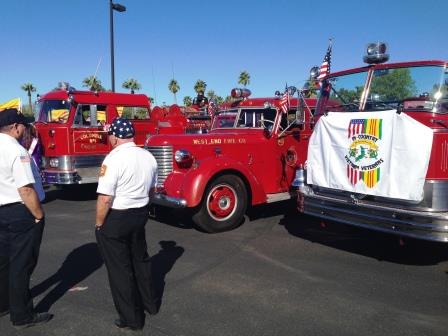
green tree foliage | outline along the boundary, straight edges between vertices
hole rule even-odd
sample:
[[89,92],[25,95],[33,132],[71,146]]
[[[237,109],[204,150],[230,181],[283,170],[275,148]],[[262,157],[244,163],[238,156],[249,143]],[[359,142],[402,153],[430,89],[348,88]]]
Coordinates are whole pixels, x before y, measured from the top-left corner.
[[209,100],[211,99],[215,99],[214,98],[216,95],[214,91],[215,90],[209,90],[208,92],[207,90],[206,96]]
[[31,100],[32,93],[36,91],[36,87],[31,83],[26,83],[22,85],[21,88],[23,90],[27,93],[29,104],[29,109],[31,116],[32,114],[33,109],[32,106],[32,98]]
[[87,77],[82,81],[82,85],[92,91],[96,91],[100,92],[101,91],[105,91],[105,88],[102,86],[101,81],[94,76],[93,75],[88,77]]
[[183,102],[184,106],[191,106],[192,104],[192,98],[190,96],[186,96],[183,98]]
[[416,86],[411,74],[410,69],[404,68],[397,69],[390,69],[386,74],[380,73],[374,78],[371,86],[370,95],[374,94],[378,94],[381,101],[400,101],[408,97],[416,96],[417,92]]
[[134,92],[141,89],[141,84],[136,80],[132,78],[129,79],[123,82],[122,87],[130,90],[133,95],[134,93]]
[[308,98],[314,98],[317,96],[318,88],[315,80],[311,78],[305,83],[305,86],[308,85],[308,91],[305,97]]
[[198,79],[195,84],[194,87],[195,92],[198,93],[200,92],[205,93],[205,92],[207,85],[205,81]]
[[123,117],[127,119],[147,119],[149,116],[149,112],[146,108],[138,107],[132,107],[126,106],[123,108],[122,117]]
[[220,96],[217,95],[214,90],[211,90],[207,91],[206,95],[209,100],[209,101],[213,101],[212,100],[218,105],[222,104],[224,102],[224,98]]
[[245,88],[250,82],[250,74],[246,71],[242,71],[239,76],[238,83],[239,84],[243,85]]
[[215,96],[215,100],[218,105],[222,105],[220,104],[224,103],[224,98],[221,96]]
[[356,89],[354,90],[350,90],[343,88],[339,89],[338,92],[337,96],[333,96],[330,98],[334,99],[338,99],[342,102],[340,103],[343,104],[358,103],[362,93],[363,89],[363,87],[356,87]]
[[176,93],[179,91],[180,87],[178,83],[175,79],[172,79],[169,83],[168,87],[170,92],[172,92],[174,96],[174,103],[177,104],[177,100]]

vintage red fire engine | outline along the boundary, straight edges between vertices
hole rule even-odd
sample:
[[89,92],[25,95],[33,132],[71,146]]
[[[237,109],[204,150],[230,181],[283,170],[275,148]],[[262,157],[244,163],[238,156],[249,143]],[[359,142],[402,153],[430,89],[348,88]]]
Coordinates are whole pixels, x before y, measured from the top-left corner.
[[149,100],[147,95],[105,92],[78,91],[70,87],[67,83],[63,83],[60,89],[52,91],[38,98],[36,109],[36,125],[43,150],[42,170],[45,183],[59,185],[93,183],[97,182],[99,168],[105,156],[111,149],[105,127],[117,116],[122,116],[132,120],[136,130],[135,143],[142,147],[148,135],[193,132],[199,132],[208,127],[203,120],[198,121],[194,118],[190,119],[185,116],[177,105],[166,108],[155,108],[151,113]]
[[[290,108],[283,113],[280,108],[282,95],[272,98],[249,98],[250,91],[246,89],[232,89],[235,102],[214,116],[211,131],[207,134],[159,135],[150,137],[145,146],[155,157],[159,165],[158,190],[153,203],[174,208],[189,208],[193,213],[193,220],[197,226],[208,232],[218,232],[233,229],[242,222],[248,206],[285,200],[291,197],[290,189],[297,166],[305,161],[305,156],[300,151],[301,144],[308,139],[311,133],[310,123],[311,111],[315,105],[315,99],[290,98]],[[294,88],[289,88],[289,93],[294,94]]]
[[[367,55],[363,59],[369,66],[332,73],[323,82],[315,114],[318,119],[308,151],[308,160],[319,162],[313,158],[323,157],[321,166],[311,165],[298,170],[296,183],[299,187],[298,208],[306,214],[403,236],[434,241],[448,242],[448,68],[447,61],[426,61],[399,63],[385,63],[388,59],[383,42],[368,45]],[[337,123],[344,117],[347,122],[346,127],[338,127],[348,146],[336,146],[337,131],[335,127],[326,136],[320,128],[320,124],[330,127],[327,117]],[[403,123],[392,129],[383,117],[399,118]],[[409,190],[421,184],[421,188],[406,198],[400,190]],[[413,127],[418,127],[421,131],[409,134],[409,129],[404,126],[404,121]],[[321,146],[312,147],[314,137],[319,134],[323,135],[319,139]],[[390,140],[389,145],[382,147],[381,143],[388,134]],[[420,179],[416,169],[422,166]],[[340,167],[337,157],[342,152]],[[407,157],[415,158],[411,160],[403,159]],[[405,170],[401,175],[396,172]]]

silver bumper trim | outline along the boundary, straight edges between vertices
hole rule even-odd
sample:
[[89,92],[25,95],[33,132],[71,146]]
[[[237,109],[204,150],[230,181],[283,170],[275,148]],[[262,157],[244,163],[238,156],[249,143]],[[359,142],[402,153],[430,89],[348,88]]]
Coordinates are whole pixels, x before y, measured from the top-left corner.
[[156,193],[152,199],[152,203],[155,204],[164,206],[172,208],[184,208],[188,205],[185,199],[177,198],[168,196],[164,194]]
[[370,229],[424,240],[444,242],[448,242],[448,212],[435,212],[408,210],[402,208],[388,207],[365,203],[360,200],[355,201],[338,199],[326,196],[314,194],[311,190],[305,188],[301,190],[304,197],[304,205],[303,212],[306,214],[351,225],[362,227]]

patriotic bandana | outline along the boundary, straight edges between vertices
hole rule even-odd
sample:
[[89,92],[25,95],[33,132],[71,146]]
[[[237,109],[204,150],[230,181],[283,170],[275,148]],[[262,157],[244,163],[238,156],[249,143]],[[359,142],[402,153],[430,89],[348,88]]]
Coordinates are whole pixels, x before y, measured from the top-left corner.
[[109,135],[113,135],[118,138],[122,139],[126,139],[133,138],[135,134],[135,131],[133,126],[131,122],[128,120],[124,118],[118,117],[119,118],[115,118],[109,128],[108,133]]

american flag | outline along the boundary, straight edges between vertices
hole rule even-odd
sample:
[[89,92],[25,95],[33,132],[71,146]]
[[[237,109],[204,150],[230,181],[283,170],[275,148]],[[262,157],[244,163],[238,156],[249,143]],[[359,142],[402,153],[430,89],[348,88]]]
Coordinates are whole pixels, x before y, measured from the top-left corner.
[[289,109],[290,105],[290,101],[289,92],[287,88],[285,91],[285,92],[280,100],[279,106],[283,113],[287,113]]
[[317,78],[317,79],[319,82],[323,80],[326,76],[330,74],[331,58],[332,46],[331,41],[330,39],[330,43],[328,47],[327,51],[325,55],[322,63],[319,69],[319,74]]
[[364,130],[365,119],[351,119],[348,128],[348,138],[352,138],[351,137],[363,132]]

